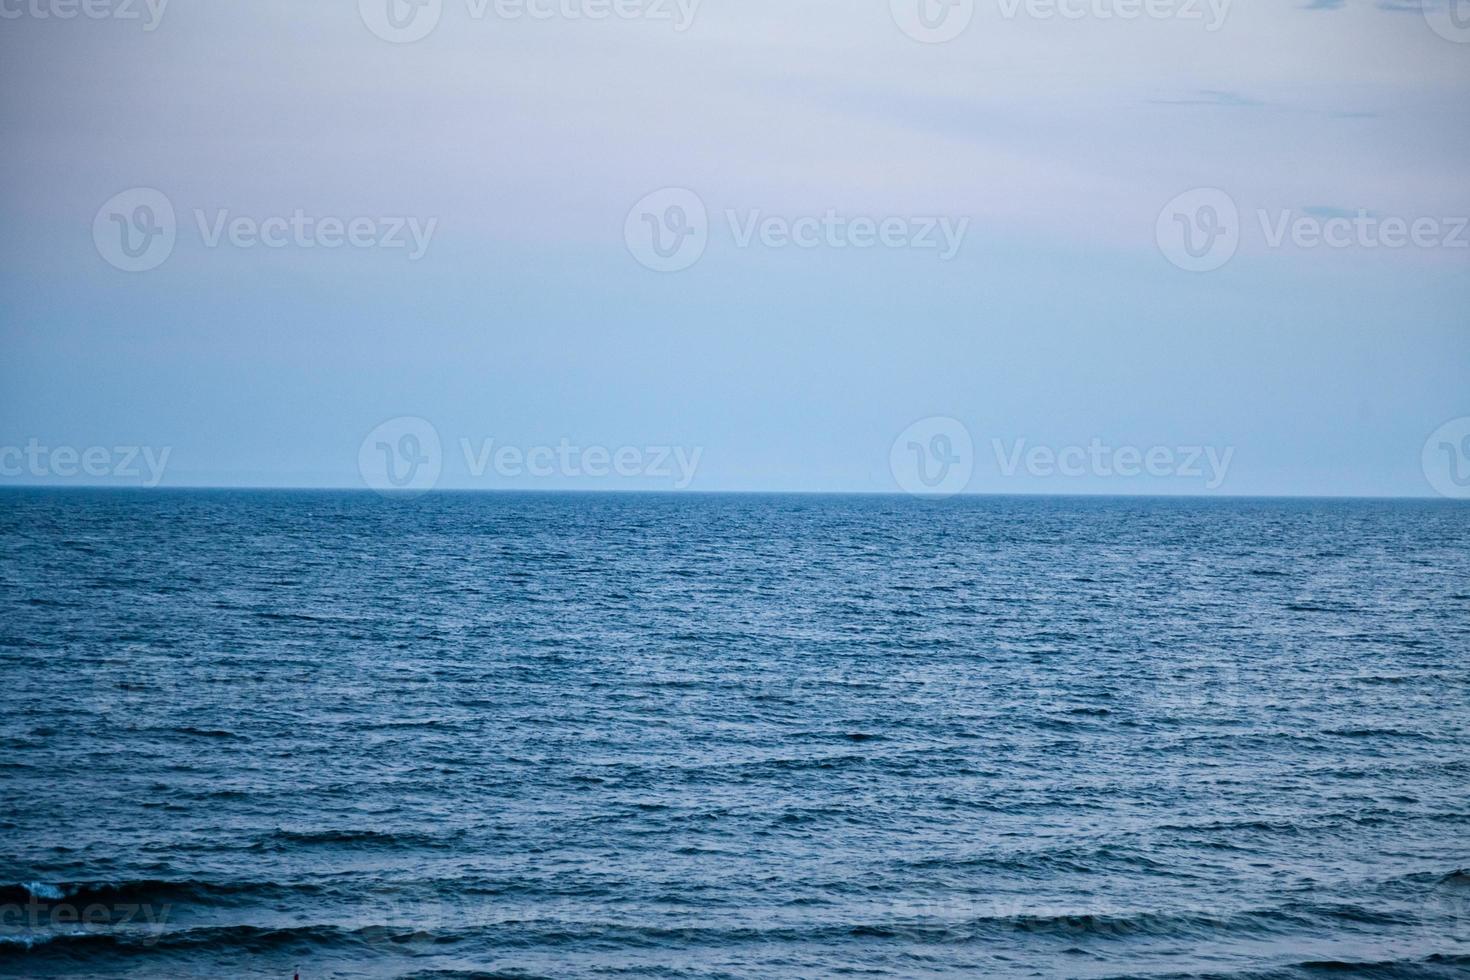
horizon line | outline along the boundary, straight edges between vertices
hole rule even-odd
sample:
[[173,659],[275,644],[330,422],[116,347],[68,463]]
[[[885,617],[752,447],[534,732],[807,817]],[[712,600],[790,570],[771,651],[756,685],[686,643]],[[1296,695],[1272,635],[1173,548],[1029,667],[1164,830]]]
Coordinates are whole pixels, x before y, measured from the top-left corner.
[[978,491],[949,494],[917,494],[904,491],[743,489],[659,489],[456,487],[435,488],[427,490],[381,490],[367,486],[273,485],[211,485],[135,486],[111,484],[49,483],[0,483],[0,490],[93,490],[127,492],[252,492],[273,493],[304,492],[368,494],[390,499],[410,500],[428,496],[458,494],[526,494],[608,496],[823,496],[907,498],[935,502],[965,498],[1131,499],[1150,500],[1313,500],[1336,501],[1443,501],[1453,503],[1470,503],[1470,498],[1455,498],[1436,494],[1410,495],[1399,494],[1221,493],[1004,492]]

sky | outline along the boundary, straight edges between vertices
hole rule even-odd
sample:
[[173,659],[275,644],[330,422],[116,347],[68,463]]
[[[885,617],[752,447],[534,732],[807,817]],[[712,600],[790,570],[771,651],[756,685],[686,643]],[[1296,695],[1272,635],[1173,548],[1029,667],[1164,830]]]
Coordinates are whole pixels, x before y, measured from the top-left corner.
[[356,0],[222,4],[185,0],[0,0],[0,126],[7,160],[0,190],[0,483],[476,489],[1464,496],[1470,488],[1470,5],[1324,0]]

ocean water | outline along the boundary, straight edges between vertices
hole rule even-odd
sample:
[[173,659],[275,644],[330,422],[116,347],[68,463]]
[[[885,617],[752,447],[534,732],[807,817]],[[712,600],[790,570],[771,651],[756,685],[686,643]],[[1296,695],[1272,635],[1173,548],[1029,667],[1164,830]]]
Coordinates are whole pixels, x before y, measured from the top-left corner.
[[1470,507],[1458,503],[1104,499],[445,494],[404,501],[353,493],[0,491],[0,974],[29,977],[490,977],[1451,977],[1470,973]]

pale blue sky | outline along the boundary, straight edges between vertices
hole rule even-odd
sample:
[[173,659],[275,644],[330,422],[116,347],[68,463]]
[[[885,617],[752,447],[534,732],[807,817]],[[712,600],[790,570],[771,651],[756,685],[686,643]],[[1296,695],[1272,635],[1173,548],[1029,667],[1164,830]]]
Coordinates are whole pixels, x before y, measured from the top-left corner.
[[[1420,457],[1430,432],[1470,410],[1470,248],[1272,247],[1256,215],[1470,216],[1470,45],[1439,37],[1417,7],[1256,2],[1231,5],[1217,31],[1189,20],[1042,19],[982,1],[968,29],[946,44],[920,44],[898,29],[886,1],[702,0],[687,31],[660,20],[476,19],[464,0],[445,0],[438,27],[417,43],[391,44],[369,32],[355,4],[171,2],[152,32],[136,21],[20,17],[0,20],[0,116],[8,161],[0,190],[0,446],[170,446],[166,485],[362,486],[358,448],[375,425],[399,415],[430,419],[444,441],[441,487],[664,489],[660,478],[510,477],[469,473],[459,443],[700,447],[696,490],[897,490],[889,450],[904,427],[931,415],[961,420],[977,446],[971,492],[1188,492],[1204,489],[1188,479],[1004,475],[991,444],[1213,446],[1235,450],[1221,494],[1432,494]],[[947,262],[930,250],[739,247],[724,212],[798,218],[832,209],[845,216],[968,218],[961,251]],[[437,220],[422,259],[402,249],[209,246],[193,212],[209,215]],[[1240,250],[1218,271],[1186,273],[1162,255],[1154,228],[1167,201],[1196,187],[1222,188],[1241,210]],[[665,186],[692,189],[709,209],[709,248],[690,269],[662,274],[640,266],[623,237],[633,203]],[[177,246],[157,269],[121,272],[94,245],[93,218],[111,196],[136,186],[161,190],[177,211]]]

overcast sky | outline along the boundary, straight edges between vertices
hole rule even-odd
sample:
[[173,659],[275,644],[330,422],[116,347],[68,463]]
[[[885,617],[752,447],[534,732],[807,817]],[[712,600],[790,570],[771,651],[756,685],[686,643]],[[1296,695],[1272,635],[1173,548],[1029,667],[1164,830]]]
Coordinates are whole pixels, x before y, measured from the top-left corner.
[[[440,442],[435,486],[662,490],[680,481],[651,470],[597,478],[562,463],[546,476],[472,464],[485,445],[699,450],[691,490],[900,490],[894,440],[917,422],[921,445],[952,419],[971,441],[965,491],[1422,495],[1436,492],[1423,458],[1432,432],[1470,413],[1470,13],[1362,0],[1060,0],[984,0],[916,11],[901,0],[501,0],[318,2],[88,0],[98,17],[58,18],[68,0],[0,0],[0,119],[6,163],[0,198],[0,447],[167,447],[166,485],[363,486],[363,440],[389,419],[426,419]],[[1228,473],[1116,474],[1116,448],[1214,448]],[[1051,472],[1042,458],[1006,468],[1019,447],[1108,449],[1080,473]],[[88,482],[53,461],[0,482]],[[1419,241],[1391,248],[1395,219],[1419,224]],[[680,246],[673,258],[650,251],[640,228]],[[1311,238],[1335,219],[1340,246]]]

